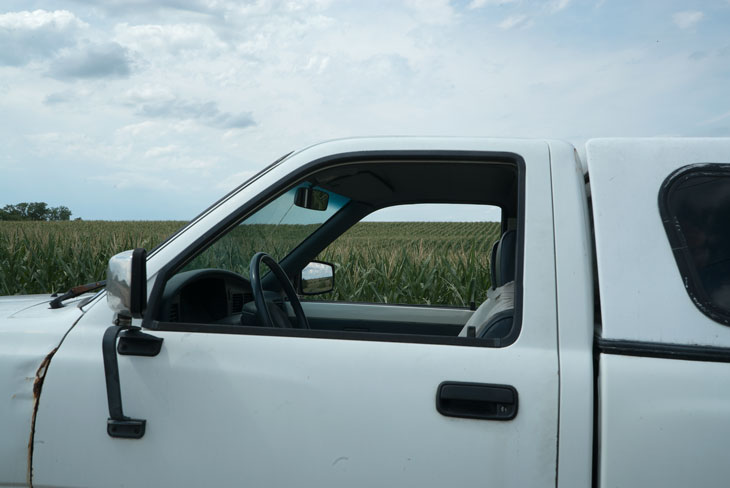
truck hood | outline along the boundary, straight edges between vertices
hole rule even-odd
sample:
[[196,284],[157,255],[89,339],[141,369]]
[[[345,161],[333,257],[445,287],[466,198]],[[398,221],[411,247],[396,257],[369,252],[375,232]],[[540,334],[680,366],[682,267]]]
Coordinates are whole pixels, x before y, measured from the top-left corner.
[[[44,317],[49,316],[54,313],[59,314],[61,310],[73,308],[74,309],[78,308],[79,303],[94,296],[94,293],[88,293],[63,301],[63,307],[56,309],[51,309],[49,303],[56,297],[49,294],[5,296],[0,297],[0,320],[5,318],[34,317]],[[76,313],[82,313],[78,309]]]
[[37,305],[50,302],[53,298],[48,294],[40,294],[38,295],[26,295],[8,296],[0,297],[0,317],[10,317],[16,313]]

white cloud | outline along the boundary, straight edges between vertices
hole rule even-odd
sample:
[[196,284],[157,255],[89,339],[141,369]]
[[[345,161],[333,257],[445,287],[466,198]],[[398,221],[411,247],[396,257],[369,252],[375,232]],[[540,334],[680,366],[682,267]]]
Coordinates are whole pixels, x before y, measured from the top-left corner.
[[680,29],[684,30],[693,28],[696,24],[702,20],[704,16],[703,12],[699,11],[683,11],[675,13],[672,17],[674,22]]
[[429,24],[447,24],[453,22],[454,12],[449,0],[406,0],[406,5],[412,10],[419,21]]
[[145,121],[140,123],[130,124],[122,127],[116,130],[115,134],[123,138],[135,139],[141,135],[153,133],[158,136],[162,135],[162,129],[156,121]]
[[4,14],[0,14],[0,28],[16,31],[33,31],[41,29],[49,29],[61,31],[68,30],[73,28],[84,27],[89,25],[76,18],[74,14],[66,10],[52,11],[39,10],[31,11],[9,12]]
[[241,171],[243,172],[238,172],[227,177],[216,184],[216,187],[224,192],[227,192],[235,188],[253,176],[257,171]]
[[703,124],[701,125],[710,125],[720,121],[726,119],[730,118],[730,111],[724,113],[710,118],[701,123]]
[[499,28],[504,30],[508,30],[516,28],[529,27],[532,23],[531,19],[525,15],[513,15],[506,18],[498,24]]
[[227,48],[227,44],[221,40],[211,28],[205,25],[197,24],[138,25],[130,25],[126,23],[122,23],[115,26],[115,39],[121,44],[133,50],[142,52],[148,56],[157,52],[164,52],[173,55],[179,55],[184,52],[197,51],[206,51],[214,54],[222,51]]
[[167,178],[158,178],[154,172],[148,169],[145,171],[138,170],[132,171],[121,171],[110,173],[91,176],[87,178],[92,182],[99,182],[117,189],[128,189],[132,190],[147,189],[157,191],[180,191],[179,186],[172,182]]
[[289,0],[284,3],[285,9],[294,12],[310,10],[322,10],[328,8],[332,4],[332,0]]
[[554,13],[563,10],[568,7],[571,2],[571,0],[553,0],[550,5],[550,8]]
[[518,0],[471,0],[467,7],[469,9],[476,9],[492,5],[502,5],[506,4],[513,3]]
[[[658,43],[641,47],[616,24],[623,9],[605,1],[598,16],[594,8],[575,8],[575,19],[600,26],[601,39],[585,38],[585,31],[564,28],[562,15],[580,2],[472,0],[380,2],[377,10],[360,2],[265,0],[111,0],[53,0],[59,11],[40,14],[0,14],[0,65],[13,63],[16,67],[0,67],[0,158],[5,178],[0,177],[0,192],[10,201],[23,201],[20,189],[29,182],[62,188],[73,194],[94,194],[117,184],[119,198],[140,203],[135,207],[71,206],[84,219],[91,210],[101,218],[147,218],[150,206],[134,189],[153,180],[159,214],[178,218],[190,215],[283,153],[321,140],[355,135],[400,134],[585,138],[603,135],[636,136],[687,132],[696,127],[705,134],[727,130],[727,58],[720,55],[728,42],[719,32],[703,29],[681,46]],[[645,26],[654,32],[670,19],[675,10],[655,7]],[[55,168],[69,168],[68,185],[51,181]],[[117,63],[104,64],[104,52]],[[11,33],[11,22],[25,27]],[[539,21],[541,29],[527,29]],[[648,8],[637,6],[643,17]],[[134,172],[145,177],[129,179]]]
[[166,156],[175,153],[177,153],[179,149],[177,145],[172,144],[165,146],[159,146],[153,147],[147,150],[143,155],[148,158],[153,158],[162,156]]
[[37,10],[31,11],[10,12],[0,15],[0,65],[22,66],[33,60],[51,57],[61,49],[76,44],[78,32],[88,27],[86,23],[77,18],[73,13],[65,10],[52,11]]
[[141,13],[148,15],[153,12],[160,11],[169,17],[171,13],[191,14],[212,15],[220,14],[226,10],[230,2],[214,0],[85,0],[85,3],[94,4],[95,8],[101,9],[111,15],[117,16]]
[[78,160],[101,161],[112,163],[120,160],[128,154],[128,148],[112,144],[107,141],[100,141],[88,134],[68,131],[59,131],[30,134],[25,137],[29,144],[34,154],[46,157],[56,158],[61,157]]

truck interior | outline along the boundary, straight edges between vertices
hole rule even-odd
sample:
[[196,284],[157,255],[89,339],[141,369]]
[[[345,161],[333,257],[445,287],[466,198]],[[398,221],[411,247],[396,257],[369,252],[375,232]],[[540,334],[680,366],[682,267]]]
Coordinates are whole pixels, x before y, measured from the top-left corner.
[[[170,270],[160,300],[152,303],[156,327],[179,331],[181,327],[210,332],[256,333],[264,329],[278,329],[280,333],[294,333],[298,330],[338,333],[364,333],[397,336],[419,336],[471,342],[478,338],[495,345],[519,334],[521,239],[521,198],[524,176],[518,155],[497,154],[487,159],[482,155],[446,155],[428,158],[422,156],[380,160],[336,161],[285,182],[281,191],[261,196],[256,208],[237,217],[229,226]],[[302,272],[329,245],[354,225],[378,209],[417,203],[464,204],[490,205],[501,208],[501,236],[492,248],[489,261],[491,283],[486,297],[479,297],[479,309],[460,307],[328,302],[326,294],[309,301],[302,291]],[[260,252],[270,255],[271,259],[259,257],[254,267],[251,262]],[[267,272],[261,261],[270,268],[281,267],[281,272]],[[334,269],[332,281],[338,278]]]

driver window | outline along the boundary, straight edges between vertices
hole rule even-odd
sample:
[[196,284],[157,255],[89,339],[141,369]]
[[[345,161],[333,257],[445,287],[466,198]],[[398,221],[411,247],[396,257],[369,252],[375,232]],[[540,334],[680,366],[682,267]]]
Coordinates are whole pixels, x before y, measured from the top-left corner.
[[318,260],[331,263],[335,266],[334,290],[325,294],[305,297],[309,300],[319,300],[392,304],[435,305],[459,307],[472,307],[484,301],[490,286],[490,250],[501,234],[501,211],[499,207],[484,205],[445,204],[416,204],[385,208],[371,214],[346,232],[319,254]]
[[264,251],[278,261],[316,230],[347,203],[348,199],[331,192],[323,192],[328,195],[327,204],[323,210],[314,210],[298,206],[295,201],[298,189],[308,185],[298,185],[267,204],[224,235],[184,267],[182,271],[187,271],[212,268],[228,270],[248,278],[250,258],[257,252]]

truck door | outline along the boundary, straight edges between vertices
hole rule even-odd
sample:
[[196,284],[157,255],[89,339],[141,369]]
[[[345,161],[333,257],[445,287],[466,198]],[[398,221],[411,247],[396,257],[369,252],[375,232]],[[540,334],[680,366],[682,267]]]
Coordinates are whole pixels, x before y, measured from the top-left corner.
[[[144,332],[164,340],[158,355],[117,355],[124,415],[146,421],[144,435],[137,438],[114,437],[108,433],[109,402],[102,356],[102,338],[113,318],[103,296],[86,306],[88,311],[65,339],[47,372],[37,416],[32,465],[35,486],[196,486],[219,485],[274,486],[498,486],[502,487],[553,486],[556,480],[559,382],[549,154],[546,143],[525,141],[438,141],[418,144],[421,159],[425,149],[443,157],[477,158],[489,164],[498,156],[519,162],[519,222],[504,222],[517,230],[515,334],[507,338],[459,337],[460,324],[451,335],[440,336],[248,327],[226,323],[202,324],[155,320]],[[236,208],[322,155],[323,148],[314,156],[305,151],[256,183],[261,186],[232,197],[241,199]],[[434,315],[454,316],[443,308],[392,307],[393,317],[409,312],[415,321]],[[353,154],[364,141],[354,141],[347,152],[339,145],[328,150],[330,159]],[[405,157],[415,144],[406,140],[401,148],[389,148],[389,158]],[[161,270],[153,262],[165,253],[150,257],[149,269]],[[151,290],[151,307],[160,287]],[[163,267],[157,279],[165,280]]]

